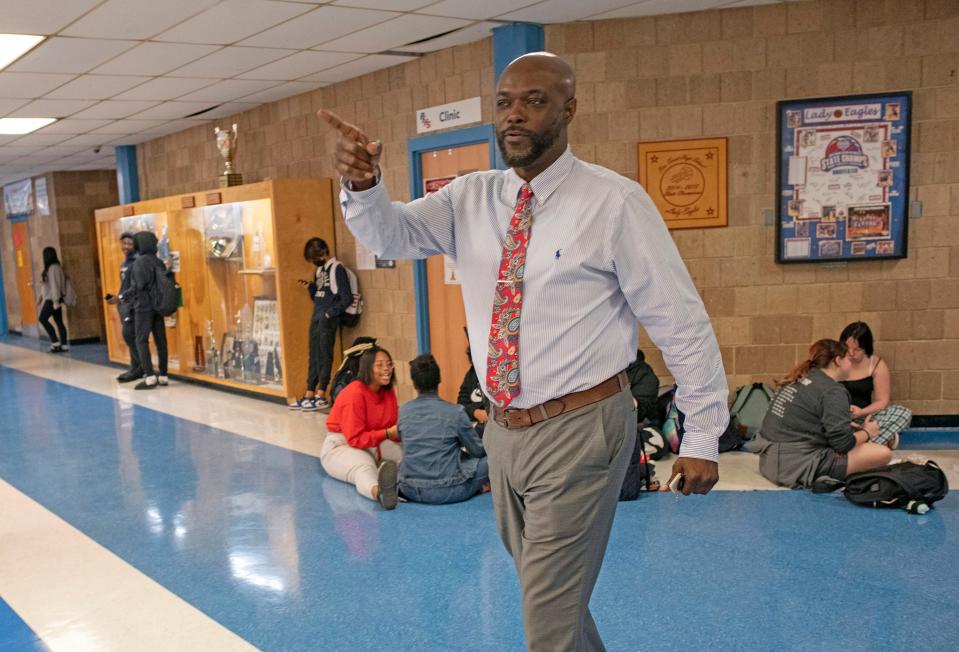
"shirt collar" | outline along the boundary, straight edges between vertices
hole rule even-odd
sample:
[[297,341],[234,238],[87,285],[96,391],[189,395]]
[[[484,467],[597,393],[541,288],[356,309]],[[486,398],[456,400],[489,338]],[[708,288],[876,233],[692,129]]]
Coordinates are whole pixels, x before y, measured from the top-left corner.
[[[568,146],[563,154],[547,168],[529,182],[537,205],[542,205],[561,184],[569,174],[576,160]],[[511,206],[515,205],[519,191],[526,182],[511,168],[506,173],[506,178],[501,195],[504,202]]]

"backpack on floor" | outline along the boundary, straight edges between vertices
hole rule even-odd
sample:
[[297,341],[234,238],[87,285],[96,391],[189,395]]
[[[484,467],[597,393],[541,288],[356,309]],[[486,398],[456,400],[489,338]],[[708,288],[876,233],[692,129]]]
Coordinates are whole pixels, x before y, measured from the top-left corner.
[[638,499],[641,490],[649,491],[654,471],[653,466],[646,454],[643,435],[643,429],[639,427],[625,477],[622,484],[618,501],[632,501]]
[[753,439],[760,428],[774,396],[774,392],[763,384],[758,382],[750,385],[744,385],[737,388],[730,411],[730,417],[731,423],[735,424],[744,435],[744,439],[749,440]]
[[669,456],[670,452],[669,447],[662,433],[656,428],[652,426],[641,427],[638,433],[638,438],[642,440],[645,450],[649,450],[648,456],[650,460],[657,461],[661,460]]
[[907,507],[910,502],[917,501],[924,504],[928,507],[945,497],[949,490],[946,476],[935,462],[927,461],[924,465],[911,462],[901,462],[879,469],[852,474],[846,477],[844,495],[853,503],[874,507]]
[[666,449],[670,452],[678,454],[684,433],[684,415],[677,407],[675,397],[677,387],[674,384],[673,388],[660,395],[657,400],[658,409],[663,410],[664,418],[661,433],[666,445]]
[[341,317],[341,325],[348,327],[354,327],[358,324],[360,314],[363,312],[364,304],[361,293],[359,291],[358,280],[355,273],[349,268],[338,261],[330,270],[330,282],[331,290],[334,294],[338,293],[335,273],[337,265],[342,266],[347,274],[353,299],[351,304],[346,310]]
[[332,380],[329,396],[330,403],[333,404],[343,389],[357,378],[360,358],[364,352],[374,347],[377,339],[371,337],[361,336],[354,339],[352,346],[344,351],[344,358]]
[[173,278],[172,272],[168,272],[159,261],[155,269],[155,283],[153,291],[152,301],[154,310],[162,316],[167,317],[173,315],[181,305],[180,290]]
[[741,450],[747,440],[745,427],[738,424],[734,418],[730,418],[729,424],[723,434],[720,436],[718,444],[718,452],[721,453]]

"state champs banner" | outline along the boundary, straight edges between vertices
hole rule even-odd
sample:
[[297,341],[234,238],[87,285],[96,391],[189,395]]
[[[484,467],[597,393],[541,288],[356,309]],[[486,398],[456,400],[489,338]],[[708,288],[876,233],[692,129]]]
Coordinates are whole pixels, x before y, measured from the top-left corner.
[[904,258],[907,254],[911,92],[894,93],[778,102],[777,233],[777,263],[826,262]]

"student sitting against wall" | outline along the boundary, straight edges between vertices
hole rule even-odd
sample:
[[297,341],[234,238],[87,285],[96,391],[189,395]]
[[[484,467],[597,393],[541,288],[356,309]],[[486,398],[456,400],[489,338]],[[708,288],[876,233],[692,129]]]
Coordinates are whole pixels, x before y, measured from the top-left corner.
[[889,463],[891,456],[890,448],[868,441],[878,433],[878,425],[868,416],[861,426],[851,421],[849,395],[840,382],[849,376],[852,366],[844,344],[825,338],[812,345],[808,357],[788,374],[771,404],[752,449],[760,453],[760,471],[764,477],[780,485],[795,488],[811,488],[815,491],[829,491],[839,486],[849,474],[885,466]]
[[[437,393],[441,378],[440,369],[432,354],[423,354],[410,362],[410,376],[419,396],[414,400],[403,405],[399,412],[399,428],[403,438],[404,455],[399,468],[399,492],[405,499],[416,502],[439,504],[462,502],[477,494],[489,491],[489,472],[486,454],[479,436],[460,406],[441,399]],[[467,455],[462,454],[461,448],[465,448]]]
[[898,405],[890,405],[890,372],[888,366],[879,356],[873,355],[873,335],[868,325],[862,321],[851,323],[844,328],[839,341],[846,346],[851,365],[849,379],[842,381],[851,396],[851,414],[854,419],[861,420],[870,415],[878,425],[878,433],[874,441],[894,449],[898,447],[900,432],[910,425],[912,414],[908,408]]
[[361,355],[357,378],[340,393],[327,419],[328,434],[321,449],[320,457],[322,466],[329,475],[339,480],[353,484],[361,495],[379,502],[387,510],[395,509],[397,501],[397,462],[403,457],[397,425],[398,413],[397,397],[394,389],[395,375],[391,355],[384,349],[375,346]]

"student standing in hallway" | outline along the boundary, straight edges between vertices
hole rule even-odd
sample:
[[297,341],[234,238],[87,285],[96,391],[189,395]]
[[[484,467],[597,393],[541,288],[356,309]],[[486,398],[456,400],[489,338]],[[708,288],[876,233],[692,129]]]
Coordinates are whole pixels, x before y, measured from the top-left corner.
[[130,357],[130,368],[116,378],[121,383],[131,382],[142,377],[142,373],[135,338],[134,308],[129,294],[132,286],[132,277],[131,270],[136,257],[133,234],[125,232],[120,237],[121,250],[125,257],[120,268],[120,285],[117,295],[107,295],[106,300],[108,304],[117,306],[122,329],[122,337],[128,348]]
[[[135,342],[143,378],[134,388],[138,390],[154,389],[158,385],[168,385],[167,368],[168,361],[166,333],[163,316],[154,308],[154,297],[157,292],[157,275],[167,273],[165,266],[157,257],[157,237],[150,231],[141,231],[134,236],[135,249],[137,256],[131,269],[135,333]],[[152,333],[158,358],[159,375],[154,373],[149,342]]]
[[638,319],[662,353],[678,385],[677,403],[686,415],[686,434],[673,473],[684,474],[683,493],[707,493],[718,479],[718,437],[728,424],[727,385],[716,339],[701,301],[656,208],[640,185],[608,170],[576,159],[568,147],[567,129],[576,114],[575,79],[570,65],[552,54],[540,53],[519,57],[506,68],[497,86],[494,115],[498,145],[510,169],[462,175],[438,192],[408,204],[391,203],[377,167],[382,145],[326,110],[319,115],[340,132],[334,162],[344,182],[341,198],[346,225],[375,254],[389,258],[424,258],[442,253],[453,258],[460,271],[474,366],[491,402],[491,417],[484,435],[499,531],[519,574],[527,646],[533,651],[603,650],[603,644],[588,605],[606,548],[618,494],[634,442],[636,417],[624,369],[635,359]]

